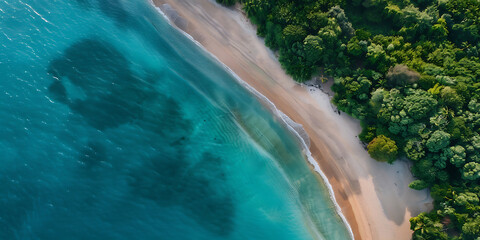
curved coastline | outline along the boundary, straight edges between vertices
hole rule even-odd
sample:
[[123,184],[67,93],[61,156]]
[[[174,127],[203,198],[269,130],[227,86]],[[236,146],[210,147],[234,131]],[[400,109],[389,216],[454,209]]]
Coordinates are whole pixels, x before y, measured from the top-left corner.
[[[314,170],[318,164],[319,176],[329,180],[324,182],[329,187],[330,195],[344,217],[356,239],[410,239],[409,218],[431,208],[431,200],[428,191],[416,191],[408,188],[408,183],[414,179],[409,170],[410,164],[406,161],[397,161],[393,166],[372,160],[356,136],[360,131],[359,122],[332,109],[329,97],[315,88],[297,84],[286,74],[273,54],[264,44],[263,39],[257,37],[255,29],[239,9],[227,9],[211,0],[186,1],[180,0],[149,0],[157,8],[167,3],[174,12],[174,24],[181,23],[177,28],[221,63],[244,86],[261,94],[260,100],[266,98],[268,102],[275,102],[275,109],[270,109],[292,131],[306,147],[305,155]],[[306,143],[305,138],[309,138],[311,144]],[[282,112],[289,118],[282,118]],[[298,129],[296,124],[304,126]],[[307,134],[302,134],[302,128]]]
[[157,10],[170,24],[172,26],[176,28],[198,46],[218,62],[227,71],[233,76],[236,81],[259,99],[264,104],[265,104],[274,116],[282,120],[282,124],[296,137],[301,146],[307,160],[312,166],[315,172],[316,172],[320,175],[323,182],[327,187],[329,196],[335,207],[337,213],[342,220],[348,230],[351,239],[355,239],[352,228],[349,223],[336,200],[334,190],[327,177],[321,169],[317,161],[313,157],[310,151],[310,142],[308,134],[301,124],[294,121],[276,107],[274,103],[241,78],[230,68],[226,64],[222,62],[213,54],[206,49],[201,43],[196,40],[189,34],[174,24],[168,16],[162,10],[162,9],[154,4],[153,0],[148,0]]

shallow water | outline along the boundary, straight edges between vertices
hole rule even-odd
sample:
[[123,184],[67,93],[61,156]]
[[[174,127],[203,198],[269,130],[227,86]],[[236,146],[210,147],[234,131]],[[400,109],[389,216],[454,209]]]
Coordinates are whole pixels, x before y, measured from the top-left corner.
[[74,1],[42,0],[32,1],[0,0],[0,123],[0,182],[0,239],[349,239],[348,231],[337,214],[325,187],[307,164],[298,141],[277,118],[215,61],[183,35],[171,27],[146,0],[125,1],[117,0],[78,0]]

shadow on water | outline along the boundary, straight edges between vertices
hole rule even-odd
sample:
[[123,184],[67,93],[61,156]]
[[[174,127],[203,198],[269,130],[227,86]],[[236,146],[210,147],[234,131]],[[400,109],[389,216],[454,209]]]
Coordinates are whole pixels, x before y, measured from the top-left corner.
[[62,103],[67,104],[68,102],[67,90],[66,89],[62,82],[58,80],[55,80],[49,87],[48,89],[50,93],[51,93],[53,98]]
[[49,73],[56,79],[49,87],[50,94],[58,101],[68,105],[71,109],[82,116],[92,126],[100,130],[117,127],[141,116],[142,112],[141,104],[146,101],[154,99],[156,95],[146,82],[134,77],[130,71],[128,62],[122,54],[106,42],[92,39],[83,39],[66,49],[63,56],[50,62]]
[[92,8],[93,6],[90,0],[75,0],[78,4],[79,5],[83,8],[88,9]]
[[[134,169],[119,170],[127,174],[133,200],[140,197],[154,202],[162,207],[177,206],[207,230],[220,236],[228,236],[234,229],[235,205],[226,183],[226,176],[222,159],[210,153],[204,153],[198,161],[189,155],[185,150],[195,123],[185,118],[180,106],[174,99],[156,91],[153,87],[162,76],[154,73],[143,76],[141,80],[129,69],[130,63],[126,57],[108,42],[92,38],[87,38],[76,42],[66,49],[62,56],[51,61],[47,72],[54,78],[48,89],[53,99],[68,106],[74,113],[80,115],[89,126],[99,130],[114,129],[126,124],[137,126],[145,132],[145,141],[156,150],[155,157],[139,160],[141,166],[135,165]],[[90,10],[94,7],[123,28],[127,27],[141,35],[161,54],[168,56],[172,64],[177,63],[185,67],[189,64],[176,59],[178,55],[161,36],[160,32],[152,27],[153,23],[139,21],[125,9],[120,0],[76,0],[81,7]],[[79,153],[78,161],[84,164],[83,176],[106,174],[99,162],[107,161],[112,150],[98,142],[89,140]],[[199,70],[192,68],[190,74],[194,75]]]
[[223,183],[225,180],[225,174],[222,165],[223,160],[209,153],[204,154],[197,164],[190,164],[181,153],[175,154],[170,154],[160,155],[151,159],[143,167],[132,174],[133,181],[131,182],[131,186],[135,194],[151,200],[165,206],[180,206],[184,209],[185,213],[193,218],[201,225],[207,229],[221,236],[226,236],[233,231],[234,205],[232,199],[226,187],[222,187],[219,181]]
[[87,145],[82,149],[80,155],[79,160],[83,165],[84,163],[85,168],[90,169],[93,167],[97,166],[101,161],[106,161],[107,159],[106,149],[104,145],[98,142],[94,141],[89,141]]
[[[38,193],[38,187],[33,183],[25,184],[25,182],[19,181],[13,181],[14,177],[21,179],[26,175],[22,170],[12,171],[11,175],[3,173],[0,176],[0,180],[3,183],[0,189],[0,193],[3,197],[0,201],[0,239],[14,239],[17,230],[22,228],[22,221],[27,218],[29,213],[34,209],[34,198],[36,193]],[[18,193],[19,184],[23,184],[21,194]]]
[[125,9],[121,1],[119,0],[75,0],[76,3],[82,8],[86,10],[92,10],[96,8],[103,14],[108,17],[115,21],[116,24],[121,27],[125,27],[128,26],[128,23],[135,20]]
[[[142,37],[154,49],[160,54],[166,56],[170,56],[169,61],[174,65],[178,64],[187,67],[188,63],[183,60],[177,60],[183,58],[173,49],[175,46],[175,42],[172,46],[172,42],[168,41],[163,37],[164,31],[161,27],[154,23],[155,19],[159,17],[157,12],[145,11],[140,11],[140,14],[130,12],[128,8],[125,7],[121,0],[76,0],[79,6],[87,10],[92,10],[96,9],[106,17],[110,19],[117,24],[117,26],[125,30],[131,30]],[[191,70],[191,76],[196,76],[200,71],[192,67]]]
[[113,19],[118,24],[121,26],[125,26],[126,23],[130,21],[130,17],[131,17],[125,9],[124,9],[122,4],[120,0],[100,0],[98,1],[99,7],[99,9],[107,16]]
[[[233,200],[225,184],[226,179],[222,164],[222,159],[206,152],[196,164],[182,154],[191,134],[193,123],[184,117],[180,105],[175,100],[160,93],[152,87],[159,77],[154,75],[138,79],[129,69],[129,61],[111,45],[104,41],[92,39],[82,39],[66,49],[61,57],[51,61],[48,72],[54,79],[48,89],[52,97],[61,103],[66,105],[75,113],[83,117],[88,125],[99,130],[113,129],[125,124],[132,124],[141,128],[146,133],[144,137],[156,150],[157,157],[140,161],[144,164],[134,170],[125,169],[131,176],[132,200],[140,196],[153,201],[161,206],[180,206],[191,217],[206,229],[221,236],[225,236],[233,231],[234,207]],[[100,162],[108,160],[109,149],[97,142],[90,140],[80,152],[77,160],[84,164],[85,170],[95,170],[86,176],[92,175],[91,180],[102,174],[107,174],[107,170],[101,171]],[[89,189],[93,191],[98,188],[92,184]]]
[[136,120],[135,123],[145,131],[152,132],[165,139],[171,140],[170,145],[182,145],[188,138],[193,128],[193,123],[184,117],[180,105],[175,100],[160,93],[157,93],[157,97],[155,101],[145,103],[143,113],[141,118]]

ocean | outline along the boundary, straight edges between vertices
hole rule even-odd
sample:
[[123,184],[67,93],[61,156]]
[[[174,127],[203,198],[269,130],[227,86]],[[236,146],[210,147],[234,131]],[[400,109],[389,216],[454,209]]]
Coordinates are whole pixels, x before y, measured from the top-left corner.
[[148,0],[0,0],[0,182],[0,239],[242,239],[350,239],[350,233],[339,215],[322,179],[309,166],[299,140],[269,106],[245,88],[222,65],[166,21]]

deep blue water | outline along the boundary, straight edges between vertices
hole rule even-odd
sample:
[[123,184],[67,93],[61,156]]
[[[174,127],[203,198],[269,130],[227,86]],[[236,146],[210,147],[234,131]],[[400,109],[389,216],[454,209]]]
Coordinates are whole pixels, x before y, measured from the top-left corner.
[[321,180],[308,166],[298,141],[275,116],[207,54],[167,23],[146,0],[0,0],[0,239],[323,239],[347,239],[349,235],[334,207]]

